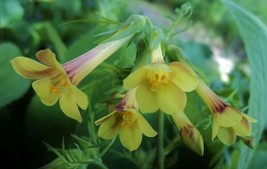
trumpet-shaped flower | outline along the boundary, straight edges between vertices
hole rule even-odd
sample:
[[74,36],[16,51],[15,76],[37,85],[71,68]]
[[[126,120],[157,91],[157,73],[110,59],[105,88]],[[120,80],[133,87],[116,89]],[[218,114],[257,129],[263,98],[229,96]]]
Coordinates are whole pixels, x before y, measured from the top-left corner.
[[203,139],[201,134],[197,129],[191,122],[184,113],[179,113],[175,116],[172,116],[172,118],[178,128],[180,132],[181,137],[186,146],[198,154],[202,156],[204,154],[204,150]]
[[102,62],[109,56],[117,50],[133,36],[129,36],[122,39],[101,44],[93,49],[82,55],[62,65],[57,61],[55,55],[52,51],[48,49],[39,51],[36,55],[37,58],[40,62],[35,61],[26,57],[19,56],[12,60],[11,62],[14,69],[18,74],[25,78],[32,79],[38,79],[32,83],[32,87],[40,98],[43,103],[48,106],[53,106],[59,99],[59,104],[61,109],[67,116],[80,122],[82,121],[78,106],[82,109],[86,109],[88,105],[88,100],[86,94],[84,93],[76,87],[83,78]]
[[135,89],[129,90],[119,105],[115,108],[113,112],[107,115],[96,121],[96,125],[100,125],[98,133],[99,137],[106,139],[111,139],[119,135],[120,140],[123,146],[131,151],[135,150],[140,146],[142,139],[142,133],[148,137],[154,137],[157,133],[137,110],[137,106],[135,100]]
[[154,62],[139,69],[130,74],[125,80],[124,78],[123,84],[126,89],[130,89],[137,88],[136,95],[136,99],[139,106],[142,112],[154,112],[160,109],[168,114],[176,114],[173,112],[183,112],[187,99],[185,93],[191,91],[195,89],[197,85],[199,80],[195,74],[185,64],[178,62],[174,62],[169,65],[165,64],[162,55],[161,48],[159,45],[152,53],[152,57],[154,57]]
[[213,118],[212,131],[212,138],[213,140],[216,136],[226,145],[231,145],[235,142],[236,136],[244,137],[252,135],[251,134],[251,129],[250,122],[254,123],[257,121],[256,120],[238,110],[230,105],[227,104],[220,99],[203,81],[200,81],[196,89],[197,93],[200,95],[203,100],[207,105],[212,114]]

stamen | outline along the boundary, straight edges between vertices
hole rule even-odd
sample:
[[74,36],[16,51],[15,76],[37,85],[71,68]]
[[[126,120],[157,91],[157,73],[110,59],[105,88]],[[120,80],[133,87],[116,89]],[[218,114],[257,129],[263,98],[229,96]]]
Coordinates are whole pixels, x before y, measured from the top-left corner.
[[50,87],[50,91],[53,93],[58,93],[59,91],[59,90],[55,85],[51,85]]
[[122,127],[128,127],[132,126],[136,119],[134,115],[132,114],[134,113],[128,112],[122,112],[122,118],[123,120],[121,124]]
[[150,80],[151,88],[149,88],[153,91],[156,91],[159,86],[162,85],[167,85],[168,83],[168,73],[166,72],[157,71],[157,72],[150,73],[152,74],[148,76],[149,82]]
[[51,79],[51,83],[52,83],[50,87],[50,91],[53,93],[58,93],[65,89],[68,84],[68,81],[65,76],[61,75],[62,74],[57,74],[56,76]]
[[60,81],[61,86],[66,86],[68,84],[66,79],[61,79],[61,83]]

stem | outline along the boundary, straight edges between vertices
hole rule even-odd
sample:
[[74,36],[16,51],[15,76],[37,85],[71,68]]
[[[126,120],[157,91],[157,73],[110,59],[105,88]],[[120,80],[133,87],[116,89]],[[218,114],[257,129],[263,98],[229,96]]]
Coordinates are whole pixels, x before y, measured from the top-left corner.
[[158,112],[158,144],[157,155],[158,165],[158,169],[164,169],[164,116],[163,112],[159,111],[161,112]]

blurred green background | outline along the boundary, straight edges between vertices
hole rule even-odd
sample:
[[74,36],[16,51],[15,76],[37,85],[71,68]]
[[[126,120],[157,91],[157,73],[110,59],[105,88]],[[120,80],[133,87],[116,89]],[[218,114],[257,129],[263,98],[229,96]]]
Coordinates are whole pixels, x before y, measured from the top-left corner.
[[[39,100],[31,87],[31,81],[22,78],[15,73],[11,67],[10,60],[19,55],[35,58],[35,54],[38,50],[49,48],[56,53],[59,61],[63,63],[87,51],[97,45],[98,33],[114,28],[114,25],[107,23],[104,17],[118,22],[124,22],[131,14],[142,14],[149,17],[153,24],[165,30],[169,27],[171,22],[170,18],[174,16],[174,10],[188,1],[194,10],[191,17],[192,24],[187,30],[172,38],[169,43],[179,46],[187,57],[197,68],[203,72],[203,76],[211,82],[212,89],[222,96],[228,99],[232,104],[246,112],[250,94],[249,88],[250,78],[250,69],[244,44],[234,20],[221,1],[215,0],[200,1],[196,0],[158,0],[143,1],[105,0],[0,0],[0,134],[0,152],[1,165],[10,168],[27,169],[38,168],[48,163],[57,157],[54,153],[48,151],[44,142],[54,147],[61,148],[63,136],[66,144],[72,145],[74,139],[70,134],[84,135],[90,138],[96,135],[92,121],[91,112],[96,112],[96,119],[102,116],[108,111],[104,103],[111,99],[110,93],[121,85],[121,81],[129,72],[129,68],[134,65],[135,46],[130,46],[119,51],[91,74],[82,85],[89,96],[91,106],[89,110],[83,112],[84,118],[89,120],[89,128],[86,120],[81,125],[63,115],[58,106],[46,107]],[[200,157],[189,150],[180,142],[171,148],[165,159],[166,168],[235,168],[234,164],[235,156],[240,145],[236,145],[228,149],[216,141],[211,144],[210,137],[210,130],[206,128],[209,115],[199,122],[200,113],[187,114],[192,121],[203,133],[206,143],[204,156]],[[118,151],[110,150],[101,159],[108,168],[155,168],[155,140],[145,138],[142,145],[142,149],[132,153],[128,152],[121,147],[117,139],[112,147]],[[267,0],[252,1],[248,0],[236,0],[235,2],[258,17],[263,23],[267,24]],[[267,148],[265,132],[263,134],[250,165],[260,169],[267,168]],[[195,112],[205,109],[199,99],[195,99],[195,92],[188,95],[190,102],[187,107],[188,112]],[[177,130],[166,120],[166,144],[173,142],[172,138],[177,135]],[[153,127],[154,116],[147,116]],[[91,168],[101,168],[101,165],[92,165]],[[127,55],[127,60],[121,57]]]

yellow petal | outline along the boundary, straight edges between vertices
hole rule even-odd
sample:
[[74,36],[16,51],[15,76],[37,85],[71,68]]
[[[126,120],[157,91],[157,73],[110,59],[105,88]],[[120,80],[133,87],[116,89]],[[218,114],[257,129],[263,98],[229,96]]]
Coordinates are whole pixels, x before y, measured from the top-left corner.
[[123,146],[131,151],[136,150],[140,145],[142,141],[142,133],[140,129],[137,124],[133,124],[131,127],[122,127],[119,133],[119,137],[121,142]]
[[71,89],[75,98],[77,103],[79,106],[80,107],[84,110],[88,107],[88,100],[87,95],[76,87],[72,85],[71,84]]
[[71,91],[70,89],[70,91],[62,93],[59,100],[60,107],[64,114],[69,117],[78,121],[79,122],[83,121],[82,120],[80,112],[76,103],[76,100],[73,95]]
[[256,123],[258,121],[249,116],[243,113],[242,112],[242,116],[248,120],[249,122]]
[[195,127],[191,126],[190,127],[188,126],[187,128],[183,128],[180,133],[181,133],[182,139],[186,146],[198,154],[202,156],[203,156],[204,152],[204,145],[202,136],[198,130]]
[[125,89],[131,89],[135,87],[144,80],[145,80],[146,76],[146,72],[148,72],[144,69],[142,68],[140,69],[139,69],[130,74],[127,78],[123,80],[123,85]]
[[212,139],[213,141],[216,136],[218,132],[219,127],[218,122],[216,117],[217,116],[213,117],[212,126]]
[[61,73],[66,74],[64,69],[62,65],[56,60],[56,56],[55,55],[50,49],[44,49],[46,50],[41,50],[36,53],[36,57],[37,57],[39,61],[47,65],[48,65],[48,66],[60,71]]
[[142,115],[137,112],[135,113],[136,115],[138,125],[142,132],[142,133],[148,137],[153,137],[157,135],[157,133],[145,119]]
[[55,93],[51,92],[50,88],[51,84],[51,79],[49,78],[45,78],[47,79],[36,80],[36,81],[32,83],[32,86],[35,91],[40,98],[40,99],[45,105],[50,106],[54,105],[57,101],[60,95],[60,93]]
[[105,121],[111,116],[115,114],[116,112],[117,111],[112,111],[114,112],[110,113],[107,115],[95,121],[95,124],[96,126],[100,125]]
[[17,73],[23,77],[26,78],[33,79],[37,79],[44,78],[48,77],[52,75],[57,72],[53,69],[49,68],[49,67],[31,59],[24,57],[18,56],[20,57],[17,57],[11,61],[13,67],[16,72]]
[[156,112],[159,108],[156,101],[155,92],[152,92],[148,83],[141,83],[137,88],[136,93],[136,97],[137,103],[140,108],[142,112],[147,113],[151,113]]
[[170,71],[172,71],[170,67],[166,64],[162,63],[153,63],[155,64],[150,64],[143,67],[143,69],[147,69],[146,70],[154,72],[155,71],[172,72]]
[[161,87],[157,89],[156,93],[157,93],[156,97],[157,101],[157,103],[162,111],[168,114],[171,114],[176,115],[174,114],[183,112],[184,109],[186,104],[187,99],[185,94],[183,91],[173,84],[169,84],[168,86],[161,86]]
[[219,127],[217,137],[218,135],[218,137],[222,143],[228,146],[232,145],[235,142],[236,136],[234,131],[233,128],[229,128]]
[[104,139],[111,139],[117,136],[120,130],[121,121],[117,118],[116,117],[116,112],[113,112],[96,121],[96,125],[101,124],[98,131],[98,136]]
[[242,120],[242,115],[238,110],[231,106],[227,106],[223,112],[215,112],[215,114],[217,117],[218,122],[219,126],[226,127],[233,127],[237,124]]
[[173,72],[174,72],[173,75],[172,79],[174,83],[184,91],[189,92],[195,89],[197,86],[199,82],[199,80],[195,73],[186,65],[182,63],[178,62],[174,62],[170,64],[170,66]]
[[192,150],[198,154],[202,156],[204,153],[204,144],[202,136],[200,132],[194,126],[184,113],[183,112],[181,113],[176,114],[178,115],[172,116],[172,117],[177,127],[179,128],[180,134],[185,145]]
[[234,127],[233,127],[235,131],[236,135],[243,137],[248,136],[252,135],[251,134],[251,128],[249,123],[247,119],[243,117],[240,123],[238,124]]

